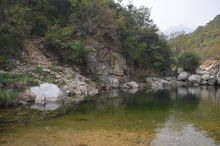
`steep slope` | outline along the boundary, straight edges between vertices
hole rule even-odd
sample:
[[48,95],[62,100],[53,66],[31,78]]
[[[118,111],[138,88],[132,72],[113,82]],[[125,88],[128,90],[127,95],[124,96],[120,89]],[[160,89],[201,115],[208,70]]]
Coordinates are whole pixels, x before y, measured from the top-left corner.
[[177,36],[177,37],[170,40],[169,41],[170,45],[173,47],[177,46],[176,42],[177,44],[178,42],[178,46],[182,53],[183,52],[192,52],[200,56],[202,59],[206,59],[212,57],[216,58],[220,58],[220,15],[218,15],[211,21],[204,26],[201,26],[196,29],[193,33],[189,34],[185,34]]

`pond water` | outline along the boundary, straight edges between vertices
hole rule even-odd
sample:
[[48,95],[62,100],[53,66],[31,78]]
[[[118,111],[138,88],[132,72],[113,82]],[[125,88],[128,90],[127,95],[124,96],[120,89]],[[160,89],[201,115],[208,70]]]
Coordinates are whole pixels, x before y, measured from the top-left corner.
[[71,145],[76,146],[130,146],[141,145],[164,146],[211,146],[220,145],[220,89],[212,87],[200,87],[198,88],[185,88],[169,89],[157,91],[144,90],[138,91],[134,90],[126,91],[120,91],[114,90],[89,97],[79,103],[71,103],[60,107],[54,111],[47,111],[43,112],[36,110],[26,108],[4,109],[0,109],[0,145],[11,146],[61,146]]

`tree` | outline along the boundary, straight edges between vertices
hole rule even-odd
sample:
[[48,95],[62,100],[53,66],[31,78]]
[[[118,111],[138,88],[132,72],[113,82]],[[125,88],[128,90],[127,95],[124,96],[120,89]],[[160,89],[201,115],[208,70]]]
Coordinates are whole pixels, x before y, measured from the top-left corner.
[[179,65],[185,69],[183,70],[190,71],[194,71],[199,67],[200,63],[199,58],[193,54],[191,53],[185,53],[181,55],[179,59]]

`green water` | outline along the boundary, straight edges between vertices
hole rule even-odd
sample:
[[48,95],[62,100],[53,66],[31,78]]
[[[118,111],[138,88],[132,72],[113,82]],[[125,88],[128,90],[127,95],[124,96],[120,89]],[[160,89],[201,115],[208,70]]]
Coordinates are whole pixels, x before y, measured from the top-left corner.
[[26,146],[38,145],[42,146],[47,145],[95,145],[99,146],[106,145],[153,145],[157,146],[172,145],[203,146],[220,145],[220,89],[209,87],[201,87],[199,88],[183,88],[155,91],[144,90],[138,91],[119,91],[115,90],[87,98],[79,104],[73,103],[62,106],[54,111],[49,111],[41,112],[37,110],[32,110],[28,108],[4,109],[0,109],[0,145],[22,145]]

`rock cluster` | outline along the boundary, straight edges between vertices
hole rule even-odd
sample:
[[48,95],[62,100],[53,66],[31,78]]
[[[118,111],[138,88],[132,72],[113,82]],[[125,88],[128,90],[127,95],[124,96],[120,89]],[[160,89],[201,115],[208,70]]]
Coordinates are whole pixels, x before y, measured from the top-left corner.
[[207,85],[213,86],[216,85],[220,85],[220,71],[218,72],[209,72],[201,70],[196,70],[196,73],[195,74],[191,74],[187,72],[182,71],[184,72],[179,73],[178,78],[178,85],[181,86],[190,86]]
[[152,89],[164,89],[166,87],[171,87],[176,86],[176,81],[178,80],[174,77],[166,77],[162,78],[154,77],[149,77],[145,79],[145,83],[146,82],[150,85]]

